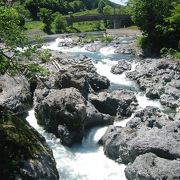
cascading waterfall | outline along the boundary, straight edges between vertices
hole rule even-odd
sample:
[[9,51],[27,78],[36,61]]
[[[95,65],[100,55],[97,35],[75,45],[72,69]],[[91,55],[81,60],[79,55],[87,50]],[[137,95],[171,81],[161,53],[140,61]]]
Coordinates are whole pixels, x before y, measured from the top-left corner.
[[[34,110],[30,110],[27,119],[31,126],[33,126],[40,134],[44,136],[47,142],[53,151],[60,177],[60,179],[65,180],[126,180],[124,172],[125,165],[121,164],[121,165],[108,158],[104,155],[103,148],[97,145],[98,141],[106,131],[107,127],[101,127],[92,128],[85,136],[83,140],[82,144],[77,144],[70,148],[65,147],[60,144],[60,140],[53,135],[49,133],[45,132],[45,130],[37,124],[37,121],[34,114]],[[114,47],[107,47],[103,48],[98,52],[91,53],[86,50],[85,51],[85,47],[80,47],[68,48],[58,47],[58,43],[63,41],[59,39],[43,48],[48,48],[52,50],[56,50],[65,52],[80,53],[87,55],[90,53],[92,57],[97,57],[97,54],[101,54],[103,58],[102,59],[94,59],[97,61],[93,63],[97,69],[98,73],[107,77],[110,81],[116,85],[115,89],[126,86],[133,88],[137,90],[136,84],[127,78],[125,77],[125,73],[119,75],[115,75],[110,72],[111,67],[117,63],[117,60],[113,60],[113,56],[118,56],[114,54]],[[144,108],[149,105],[155,106],[161,108],[162,108],[159,102],[149,100],[143,93],[137,92],[136,95],[139,105],[139,109]],[[115,122],[115,125],[122,126],[124,127],[129,120],[133,117],[133,113],[130,118],[120,122]],[[133,63],[131,71],[135,69],[136,64]],[[111,59],[105,58],[106,56],[111,57]],[[122,58],[119,54],[119,60]]]

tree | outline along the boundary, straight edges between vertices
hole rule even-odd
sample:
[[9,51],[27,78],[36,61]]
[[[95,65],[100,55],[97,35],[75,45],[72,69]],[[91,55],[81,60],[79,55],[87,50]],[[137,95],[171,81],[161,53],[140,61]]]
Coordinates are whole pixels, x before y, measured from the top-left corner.
[[14,75],[18,73],[25,75],[30,78],[29,74],[33,74],[35,76],[39,74],[44,75],[47,73],[47,72],[48,71],[41,67],[36,63],[31,63],[30,61],[35,58],[33,55],[37,53],[37,49],[36,45],[32,45],[23,33],[22,29],[19,25],[19,16],[16,10],[10,7],[5,6],[1,6],[0,9],[0,39],[1,43],[0,48],[0,73],[1,75],[7,73],[11,75]]
[[106,15],[112,15],[113,13],[113,9],[110,5],[106,5],[103,9],[103,13]]
[[49,34],[52,32],[51,29],[52,28],[51,25],[53,19],[52,16],[53,12],[50,10],[45,8],[41,8],[40,11],[40,15],[41,19],[44,24],[44,30],[43,28],[44,32],[45,32]]
[[54,16],[54,22],[53,20],[54,28],[56,33],[61,33],[65,31],[67,26],[67,23],[65,19],[62,15],[63,14],[57,13],[55,13]]
[[31,15],[31,17],[34,19],[32,20],[36,20],[40,18],[38,16],[39,8],[39,4],[38,0],[26,0],[25,5],[25,6],[29,11]]
[[[174,3],[178,1],[176,0],[130,0],[129,5],[131,9],[132,17],[133,21],[140,27],[140,30],[142,30],[144,35],[146,39],[145,43],[146,45],[148,44],[152,51],[158,53],[162,47],[167,47],[170,45],[174,47],[178,46],[177,45],[177,41],[175,37],[178,35],[174,32],[173,33],[167,28],[163,28],[165,27],[169,27],[170,24],[165,19],[171,15],[171,10],[175,9],[174,8]],[[172,43],[172,39],[173,37],[173,41]]]

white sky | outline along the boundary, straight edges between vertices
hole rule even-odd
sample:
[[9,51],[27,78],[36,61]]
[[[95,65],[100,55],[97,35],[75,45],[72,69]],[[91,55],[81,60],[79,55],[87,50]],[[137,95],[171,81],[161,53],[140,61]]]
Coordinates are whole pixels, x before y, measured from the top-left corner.
[[125,3],[129,0],[109,0],[112,2],[119,4],[124,4],[122,5],[127,4]]

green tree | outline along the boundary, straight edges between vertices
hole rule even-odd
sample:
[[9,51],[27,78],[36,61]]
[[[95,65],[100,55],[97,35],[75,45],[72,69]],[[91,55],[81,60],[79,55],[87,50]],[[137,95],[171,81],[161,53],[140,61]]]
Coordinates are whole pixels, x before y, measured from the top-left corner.
[[63,14],[57,13],[54,14],[54,19],[53,23],[54,27],[56,33],[61,33],[65,31],[67,26],[67,24],[66,19],[61,15]]
[[19,16],[17,12],[14,8],[7,7],[5,6],[1,6],[0,9],[0,39],[1,43],[0,48],[0,74],[9,73],[7,74],[14,75],[18,73],[19,73],[23,74],[27,76],[31,73],[35,76],[39,74],[43,75],[47,73],[47,71],[36,63],[31,63],[30,61],[35,59],[34,54],[38,53],[37,52],[37,48],[36,45],[31,45],[29,41],[23,33],[22,29],[19,25]]
[[132,16],[133,21],[140,27],[140,30],[142,30],[144,35],[146,39],[145,44],[147,45],[148,43],[149,48],[154,52],[158,53],[162,47],[165,47],[170,45],[174,47],[177,45],[176,38],[177,34],[173,33],[168,29],[163,27],[169,27],[169,24],[165,19],[170,16],[171,12],[174,8],[173,4],[178,1],[176,0],[130,0],[129,5],[131,10]]
[[110,5],[106,5],[103,9],[103,13],[106,15],[112,15],[113,13],[113,9]]
[[41,8],[40,11],[40,15],[41,19],[44,24],[44,30],[43,28],[44,32],[45,32],[49,34],[53,31],[51,31],[52,26],[51,26],[53,18],[52,16],[53,12],[50,10],[45,8]]

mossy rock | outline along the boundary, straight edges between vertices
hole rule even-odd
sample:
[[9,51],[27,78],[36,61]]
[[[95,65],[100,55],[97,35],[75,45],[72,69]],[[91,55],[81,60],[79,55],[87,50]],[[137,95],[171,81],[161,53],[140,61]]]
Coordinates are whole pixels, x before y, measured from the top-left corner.
[[[48,147],[46,143],[44,138],[36,132],[37,131],[30,126],[25,119],[21,119],[8,112],[4,112],[6,113],[1,114],[0,121],[0,175],[1,179],[14,179],[18,178],[27,179],[58,179],[58,174],[56,168],[56,164],[51,151]],[[46,164],[44,162],[47,160]]]

